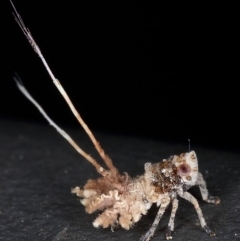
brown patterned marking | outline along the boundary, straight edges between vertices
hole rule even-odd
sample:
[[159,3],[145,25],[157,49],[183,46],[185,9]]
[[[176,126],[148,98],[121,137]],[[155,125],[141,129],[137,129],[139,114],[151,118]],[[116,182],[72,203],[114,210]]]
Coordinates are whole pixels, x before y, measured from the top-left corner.
[[180,163],[185,163],[186,161],[185,157],[177,157],[177,160],[176,161]]
[[192,159],[196,159],[196,157],[193,153],[191,156]]
[[[155,192],[159,194],[161,194],[166,193],[171,191],[178,182],[179,184],[179,177],[177,174],[177,169],[175,165],[173,165],[171,161],[167,161],[165,162],[161,162],[157,164],[153,164],[152,172],[152,176],[154,180],[152,183],[152,184],[155,188]],[[166,170],[163,174],[162,170],[164,169]]]
[[191,176],[187,176],[186,178],[189,182],[190,180],[191,182],[192,178]]

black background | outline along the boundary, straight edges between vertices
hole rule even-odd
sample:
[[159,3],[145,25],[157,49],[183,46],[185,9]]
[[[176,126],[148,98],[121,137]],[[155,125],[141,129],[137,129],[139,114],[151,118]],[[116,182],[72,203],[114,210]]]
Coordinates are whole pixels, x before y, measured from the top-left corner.
[[[236,68],[236,38],[234,8],[229,11],[226,6],[187,6],[179,5],[167,6],[143,1],[107,2],[98,1],[81,3],[61,1],[25,1],[21,3],[15,1],[16,7],[30,30],[55,75],[61,82],[84,119],[91,128],[117,133],[155,137],[173,141],[179,141],[187,143],[187,139],[191,139],[192,145],[199,143],[207,146],[212,145],[222,148],[238,148],[238,143],[234,138],[239,134],[238,74]],[[30,46],[14,20],[10,4],[7,5],[2,38],[6,42],[2,50],[2,70],[7,72],[7,78],[2,79],[1,93],[1,117],[45,123],[33,107],[21,96],[12,79],[13,72],[17,71],[26,87],[52,118],[61,125],[77,126],[76,122],[56,89],[52,83],[40,60]]]
[[[239,28],[234,6],[202,4],[198,3],[185,5],[172,3],[169,7],[161,2],[131,1],[86,1],[25,1],[14,2],[25,23],[29,28],[55,75],[61,82],[85,121],[93,131],[122,174],[126,170],[132,177],[144,173],[143,164],[149,161],[154,163],[173,154],[178,154],[188,150],[188,138],[199,159],[199,167],[205,178],[211,193],[220,197],[222,201],[218,206],[210,205],[203,202],[199,192],[196,188],[191,191],[197,199],[209,224],[217,234],[216,240],[235,240],[239,239],[239,124],[239,83],[237,45]],[[91,223],[98,214],[86,215],[76,196],[70,195],[70,188],[79,185],[83,185],[89,178],[97,178],[95,170],[86,162],[50,127],[36,109],[19,92],[13,80],[13,75],[15,71],[20,75],[25,86],[51,117],[74,137],[83,149],[98,159],[93,147],[53,84],[42,64],[14,20],[11,5],[6,1],[1,1],[1,42],[0,128],[0,231],[2,240],[93,240],[97,237],[101,240],[137,240],[148,230],[156,214],[156,209],[150,211],[130,232],[120,229],[115,233],[101,229],[95,230]],[[200,227],[194,208],[182,199],[176,219],[175,240],[210,240]],[[161,221],[157,234],[156,240],[164,237],[168,220],[167,214]]]

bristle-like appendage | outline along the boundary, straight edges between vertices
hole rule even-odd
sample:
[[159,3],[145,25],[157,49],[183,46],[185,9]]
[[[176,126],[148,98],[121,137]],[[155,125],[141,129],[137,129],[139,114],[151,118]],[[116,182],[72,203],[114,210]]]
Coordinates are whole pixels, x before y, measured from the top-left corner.
[[[11,0],[10,1],[10,2],[14,10],[13,14],[17,23],[24,34],[28,40],[30,44],[41,60],[52,80],[54,84],[65,100],[75,117],[83,128],[93,143],[96,149],[110,171],[110,174],[113,175],[118,176],[118,172],[117,168],[113,165],[112,161],[105,153],[99,142],[98,142],[93,134],[87,125],[83,120],[73,104],[71,100],[66,92],[60,82],[54,75],[50,68],[41,51],[28,28],[26,27],[20,15],[17,11],[14,5]],[[96,170],[99,172],[100,169]]]

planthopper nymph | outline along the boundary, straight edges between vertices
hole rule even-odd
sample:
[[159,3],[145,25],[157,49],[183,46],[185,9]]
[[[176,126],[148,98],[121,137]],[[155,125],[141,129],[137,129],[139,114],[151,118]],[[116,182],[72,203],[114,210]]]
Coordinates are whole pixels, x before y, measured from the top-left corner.
[[142,216],[146,214],[153,204],[156,204],[159,208],[154,221],[148,232],[141,237],[139,241],[145,241],[150,240],[153,236],[160,220],[167,207],[171,204],[171,212],[166,234],[166,240],[172,239],[172,234],[174,230],[174,223],[176,212],[178,208],[178,196],[192,203],[197,213],[202,228],[211,236],[215,236],[215,234],[208,226],[204,218],[203,214],[196,198],[188,192],[189,188],[195,185],[199,186],[202,198],[205,202],[217,204],[220,203],[220,198],[209,195],[206,184],[201,173],[198,170],[198,160],[195,152],[191,151],[178,155],[174,155],[157,163],[145,163],[144,167],[145,171],[143,175],[132,177],[126,173],[120,173],[111,160],[106,154],[92,133],[75,108],[60,82],[56,79],[29,30],[24,24],[23,20],[10,0],[14,11],[14,17],[34,50],[41,59],[53,82],[64,98],[78,121],[86,132],[106,165],[105,169],[96,160],[79,147],[73,139],[68,134],[52,121],[42,108],[32,97],[23,85],[17,74],[14,78],[19,89],[36,107],[47,120],[75,149],[78,152],[94,166],[101,177],[95,180],[89,179],[82,188],[77,186],[70,191],[78,196],[87,213],[92,213],[99,210],[100,214],[93,222],[93,226],[114,229],[115,226],[120,226],[125,229],[129,229],[140,220]]

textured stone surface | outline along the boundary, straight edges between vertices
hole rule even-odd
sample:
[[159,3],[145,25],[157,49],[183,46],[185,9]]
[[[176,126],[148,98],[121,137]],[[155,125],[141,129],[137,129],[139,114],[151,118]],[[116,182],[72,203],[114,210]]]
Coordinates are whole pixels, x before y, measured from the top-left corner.
[[[88,178],[94,178],[98,176],[93,167],[73,150],[71,146],[50,127],[24,123],[0,121],[0,240],[8,241],[17,240],[21,241],[44,240],[60,241],[101,240],[137,240],[148,230],[154,219],[157,211],[155,207],[151,208],[148,215],[143,217],[132,229],[128,231],[118,228],[113,232],[109,229],[96,229],[92,226],[92,222],[98,214],[87,215],[77,197],[70,193],[70,188],[78,185],[83,186]],[[184,200],[180,200],[175,225],[173,240],[177,241],[184,240],[240,240],[240,153],[209,149],[201,147],[194,147],[199,159],[199,168],[207,182],[210,193],[220,197],[221,201],[219,205],[208,204],[202,201],[198,188],[194,187],[189,191],[198,199],[204,215],[209,226],[216,232],[217,236],[213,238],[209,237],[201,228],[195,211],[192,205]],[[143,173],[143,166],[145,162],[157,162],[174,154],[186,152],[187,146],[162,142],[154,140],[111,135],[102,133],[96,133],[97,138],[121,172],[127,171],[132,177]],[[69,130],[69,132],[82,148],[100,160],[86,134],[81,130]],[[156,235],[152,240],[164,240],[170,212],[169,208],[160,222]]]

